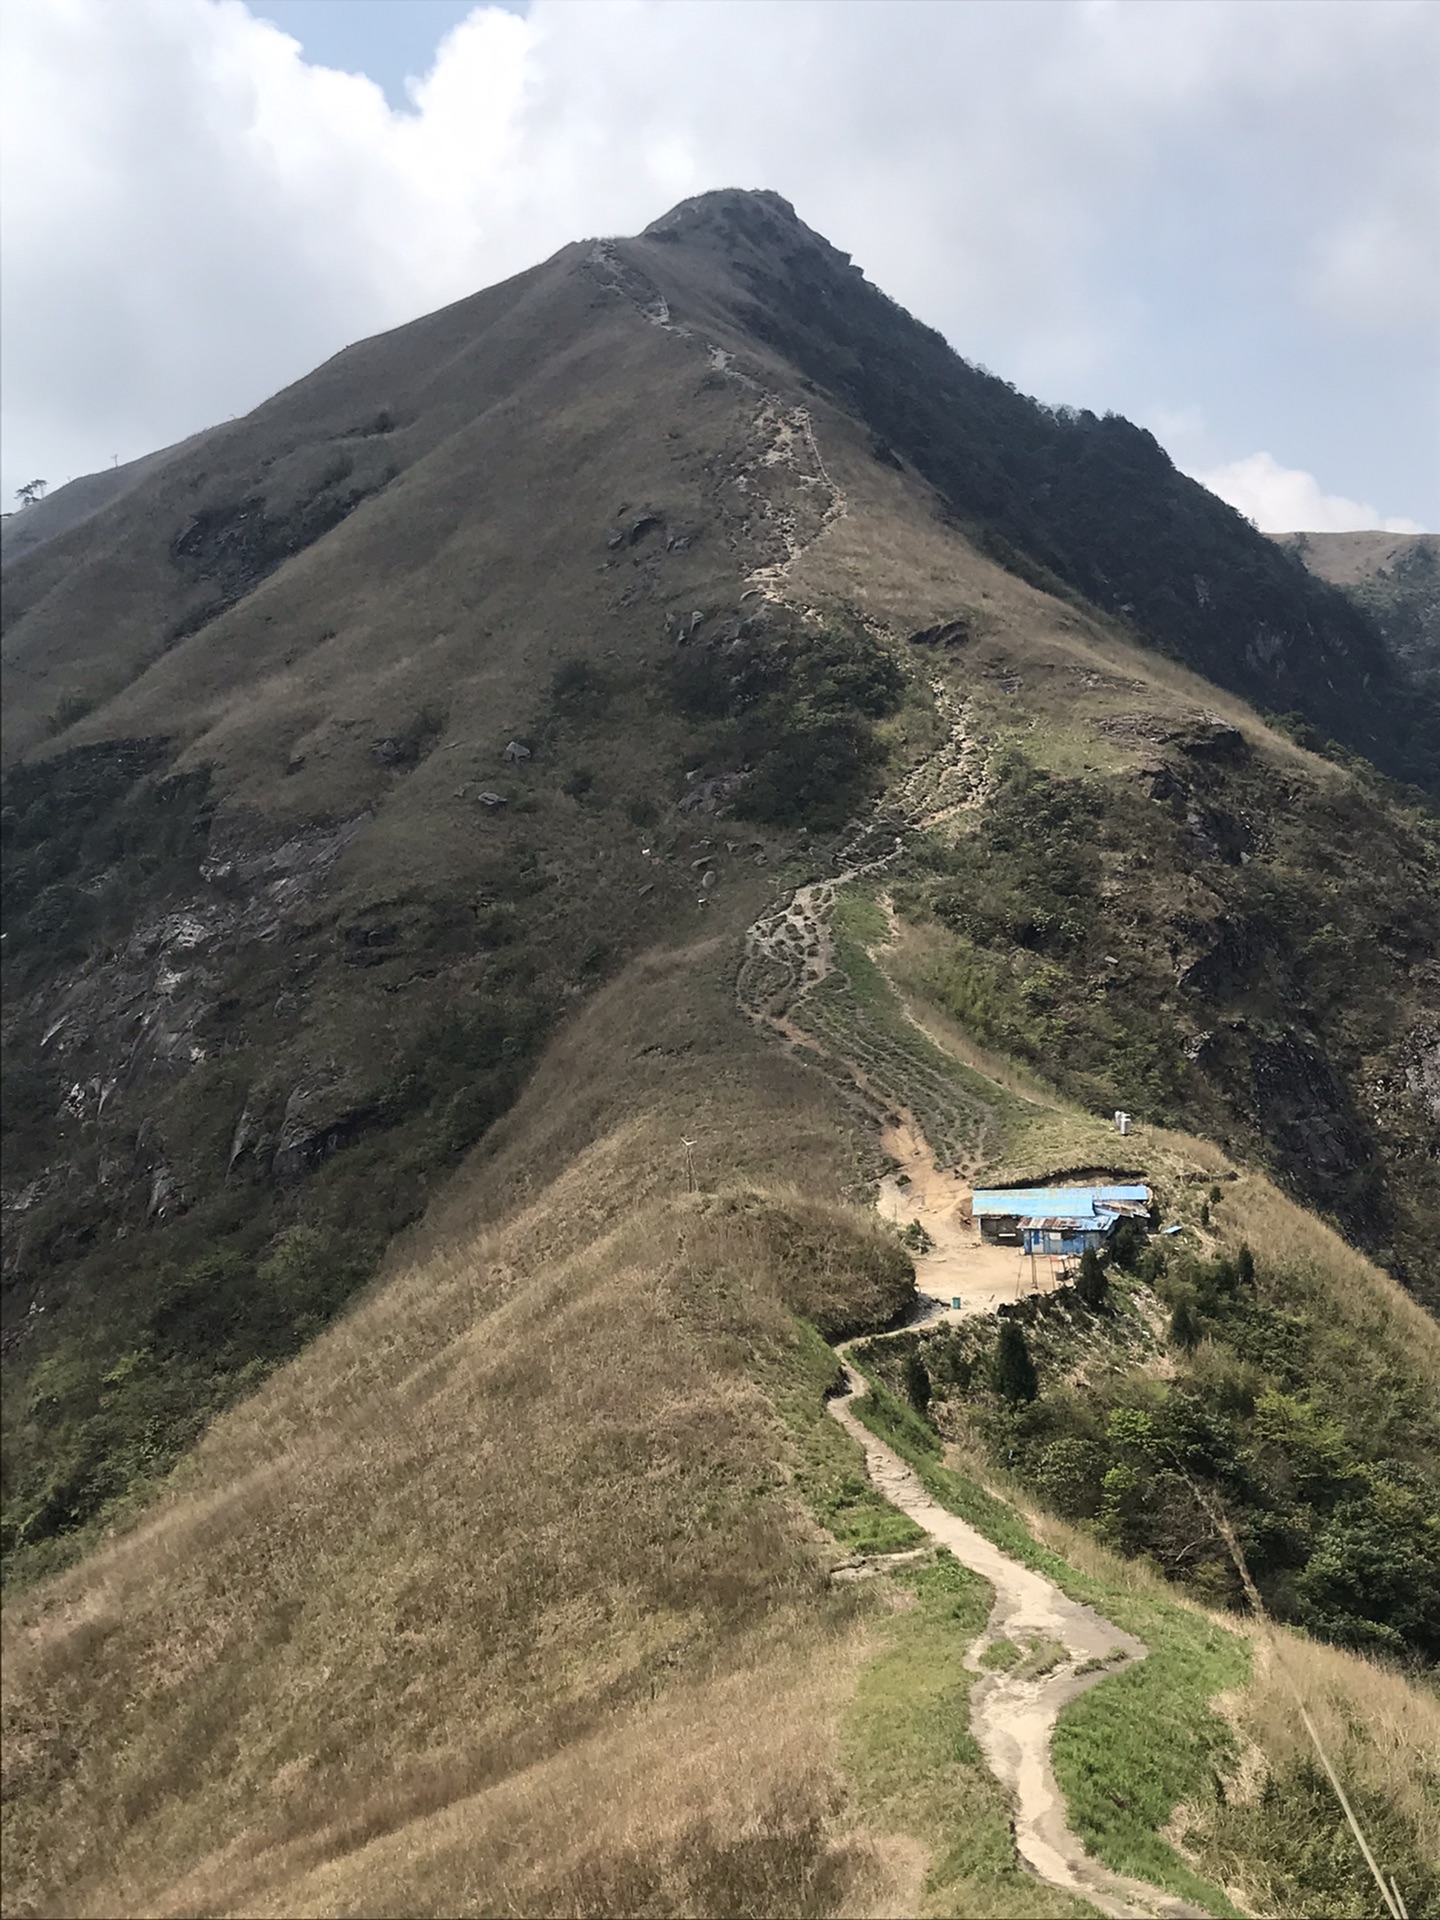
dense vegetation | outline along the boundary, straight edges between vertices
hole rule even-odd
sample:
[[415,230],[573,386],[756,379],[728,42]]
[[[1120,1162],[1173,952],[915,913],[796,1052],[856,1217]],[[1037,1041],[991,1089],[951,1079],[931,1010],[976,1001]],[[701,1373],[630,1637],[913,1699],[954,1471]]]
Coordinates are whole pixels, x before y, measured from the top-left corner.
[[1116,416],[1045,408],[957,355],[939,334],[907,315],[771,195],[727,201],[722,218],[740,243],[753,236],[757,255],[736,262],[754,292],[744,322],[871,427],[883,456],[907,458],[963,520],[981,530],[995,556],[1035,580],[1064,585],[1132,623],[1145,639],[1266,709],[1294,710],[1397,776],[1440,788],[1440,719],[1433,699],[1388,650],[1371,619],[1201,486],[1178,472],[1151,434]]
[[94,944],[123,938],[133,924],[140,903],[197,881],[211,806],[205,774],[164,777],[165,741],[126,741],[78,751],[55,760],[18,768],[6,779],[0,820],[5,866],[4,918],[7,988],[22,990],[36,970],[84,957]]
[[[456,1161],[511,1104],[572,983],[599,980],[609,956],[600,914],[553,937],[554,888],[533,845],[517,845],[477,902],[430,889],[359,911],[343,898],[309,904],[282,935],[266,891],[266,844],[221,861],[207,778],[166,772],[164,743],[113,742],[17,768],[4,789],[5,1178],[5,1436],[1,1536],[7,1580],[31,1578],[71,1557],[106,1519],[132,1510],[214,1415],[304,1346],[355,1295],[395,1233],[424,1209],[430,1181]],[[365,999],[388,1008],[383,1047],[366,1046]],[[296,1027],[302,1001],[315,1009],[310,1033]]]
[[898,709],[905,691],[905,679],[893,655],[857,621],[844,626],[803,622],[787,610],[766,607],[679,651],[672,670],[673,696],[682,714],[703,728],[702,742],[717,768],[748,770],[734,807],[739,815],[783,827],[803,826],[820,831],[837,829],[877,794],[883,782],[886,752],[875,725]]
[[[53,1333],[42,1324],[27,1341],[23,1382],[7,1393],[3,1539],[7,1578],[26,1580],[69,1560],[100,1522],[132,1511],[214,1416],[305,1346],[370,1277],[389,1239],[423,1209],[429,1180],[457,1158],[512,1101],[544,1028],[534,1008],[468,1015],[453,1009],[410,1055],[381,1108],[302,1185],[274,1178],[264,1162],[239,1167],[234,1180],[202,1190],[172,1220],[147,1219],[143,1203],[108,1216],[99,1195],[87,1203],[61,1193],[37,1210],[13,1280],[32,1285],[37,1260],[52,1254],[69,1295]],[[218,1072],[190,1091],[194,1103],[232,1119],[240,1083]]]
[[1122,1108],[1201,1132],[1238,1151],[1259,1154],[1300,1196],[1392,1266],[1423,1299],[1434,1293],[1429,1250],[1440,1207],[1433,1122],[1407,1072],[1423,1035],[1424,1011],[1415,987],[1440,944],[1440,842],[1431,815],[1399,805],[1372,776],[1326,787],[1290,778],[1252,754],[1238,732],[1202,726],[1168,744],[1141,770],[1059,777],[1011,748],[996,758],[994,793],[969,832],[918,843],[894,892],[898,907],[935,933],[918,985],[982,1042],[1024,1061],[1094,1112]]
[[[939,1431],[969,1432],[1056,1511],[1124,1554],[1143,1556],[1203,1598],[1244,1609],[1246,1594],[1223,1529],[1232,1526],[1250,1574],[1272,1613],[1339,1644],[1425,1663],[1440,1661],[1440,1592],[1432,1573],[1440,1557],[1440,1430],[1432,1391],[1368,1335],[1325,1315],[1314,1278],[1301,1268],[1259,1268],[1245,1246],[1236,1256],[1165,1255],[1158,1243],[1132,1257],[1134,1274],[1115,1266],[1102,1305],[1088,1309],[1074,1290],[1037,1299],[1022,1317],[869,1344],[863,1355]],[[1165,1372],[1133,1295],[1136,1283],[1154,1286],[1168,1313]]]

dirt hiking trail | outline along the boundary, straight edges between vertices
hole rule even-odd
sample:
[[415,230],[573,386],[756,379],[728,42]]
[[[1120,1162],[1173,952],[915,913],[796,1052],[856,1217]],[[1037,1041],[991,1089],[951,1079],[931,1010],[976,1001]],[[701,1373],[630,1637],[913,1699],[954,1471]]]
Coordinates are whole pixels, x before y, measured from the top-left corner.
[[[883,1495],[992,1588],[995,1597],[985,1630],[966,1655],[966,1666],[979,1677],[971,1693],[972,1728],[992,1771],[1014,1797],[1016,1850],[1035,1875],[1120,1920],[1206,1920],[1205,1910],[1105,1868],[1089,1856],[1071,1827],[1050,1759],[1050,1740],[1061,1708],[1111,1673],[1147,1656],[1146,1646],[999,1549],[971,1526],[934,1502],[910,1467],[858,1421],[850,1405],[865,1385],[847,1363],[845,1394],[829,1401],[831,1414],[862,1448],[871,1480]],[[941,1166],[915,1115],[872,1084],[872,1074],[828,1033],[821,1043],[795,1016],[830,970],[833,947],[828,924],[838,885],[889,863],[894,848],[877,852],[871,837],[866,859],[842,856],[837,878],[804,885],[752,926],[736,990],[740,1006],[789,1048],[805,1048],[853,1086],[880,1115],[884,1148],[898,1166],[881,1184],[876,1209],[897,1226],[921,1225],[930,1244],[916,1259],[920,1301],[906,1328],[986,1315],[1027,1288],[1018,1253],[981,1244],[971,1216],[971,1187],[960,1168]],[[1004,1640],[1016,1650],[1013,1666],[999,1671],[983,1662],[986,1651]]]
[[[881,1131],[882,1147],[898,1168],[880,1181],[876,1204],[880,1215],[902,1229],[914,1226],[923,1229],[928,1245],[913,1254],[919,1303],[907,1326],[936,1325],[991,1314],[1004,1302],[1012,1302],[1035,1290],[1036,1281],[1019,1250],[983,1243],[971,1216],[972,1186],[958,1170],[941,1167],[916,1119],[907,1113],[889,1115]],[[1040,1290],[1048,1290],[1053,1284],[1047,1260],[1039,1279]]]
[[[857,1420],[850,1404],[866,1385],[847,1364],[845,1394],[828,1402],[831,1413],[864,1450],[870,1477],[879,1491],[965,1566],[991,1584],[995,1598],[985,1630],[966,1654],[966,1667],[980,1676],[971,1693],[971,1727],[994,1774],[1014,1794],[1016,1850],[1042,1880],[1087,1899],[1104,1914],[1126,1920],[1168,1915],[1177,1920],[1206,1920],[1206,1910],[1105,1868],[1088,1855],[1068,1823],[1064,1800],[1050,1764],[1050,1740],[1059,1712],[1067,1703],[1118,1669],[1147,1656],[1145,1644],[1063,1593],[1053,1582],[1009,1557],[971,1526],[936,1503],[907,1464]],[[1037,1649],[1040,1669],[1025,1659],[1006,1672],[987,1669],[981,1656],[1001,1640]]]
[[[964,730],[964,708],[937,682],[937,706],[948,724],[948,738],[905,780],[893,807],[868,824],[835,857],[836,875],[797,887],[750,926],[735,986],[738,1007],[790,1050],[803,1050],[879,1119],[884,1148],[898,1166],[881,1183],[876,1210],[899,1227],[922,1226],[929,1244],[916,1258],[919,1303],[904,1329],[985,1315],[1030,1289],[1018,1253],[982,1244],[972,1218],[970,1171],[982,1162],[992,1115],[982,1098],[940,1086],[938,1111],[971,1127],[970,1144],[943,1165],[906,1098],[906,1074],[934,1083],[942,1078],[933,1066],[908,1059],[901,1070],[863,1020],[849,1033],[817,1016],[815,991],[832,971],[834,945],[830,924],[839,887],[892,865],[913,831],[983,800],[986,775]],[[971,1694],[972,1728],[992,1771],[1014,1797],[1016,1851],[1038,1878],[1083,1898],[1114,1920],[1208,1920],[1206,1910],[1106,1868],[1089,1856],[1071,1827],[1049,1755],[1052,1732],[1062,1707],[1112,1673],[1148,1656],[1145,1644],[1063,1593],[1055,1583],[1015,1560],[931,1498],[916,1474],[857,1419],[851,1405],[866,1385],[846,1362],[846,1392],[828,1402],[832,1415],[863,1449],[870,1478],[883,1495],[994,1590],[987,1627],[966,1654],[966,1665],[978,1678]],[[1015,1651],[1008,1669],[987,1665],[983,1656],[1002,1641]]]

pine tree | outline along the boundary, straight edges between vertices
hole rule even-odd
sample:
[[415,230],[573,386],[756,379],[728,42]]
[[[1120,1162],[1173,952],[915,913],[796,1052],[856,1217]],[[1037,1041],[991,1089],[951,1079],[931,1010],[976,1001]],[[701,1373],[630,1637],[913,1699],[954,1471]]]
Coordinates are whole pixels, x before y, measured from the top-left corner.
[[923,1417],[927,1415],[931,1397],[931,1383],[927,1369],[918,1352],[912,1350],[908,1356],[905,1365],[905,1384],[907,1395],[916,1412]]
[[1132,1271],[1145,1248],[1146,1236],[1143,1226],[1138,1220],[1128,1217],[1120,1220],[1110,1236],[1109,1249],[1112,1262],[1117,1266]]
[[1082,1255],[1076,1285],[1077,1294],[1082,1303],[1091,1310],[1099,1310],[1105,1303],[1108,1292],[1108,1280],[1097,1253],[1093,1248],[1086,1248]]
[[1169,1326],[1169,1342],[1189,1352],[1197,1346],[1202,1335],[1202,1327],[1189,1301],[1182,1297],[1174,1307]]
[[1037,1372],[1023,1331],[1018,1322],[1007,1318],[1001,1322],[999,1339],[994,1364],[994,1389],[1013,1405],[1034,1401],[1038,1388]]
[[1247,1243],[1242,1243],[1238,1253],[1236,1264],[1237,1278],[1240,1284],[1247,1287],[1253,1287],[1255,1280],[1255,1265],[1253,1255]]

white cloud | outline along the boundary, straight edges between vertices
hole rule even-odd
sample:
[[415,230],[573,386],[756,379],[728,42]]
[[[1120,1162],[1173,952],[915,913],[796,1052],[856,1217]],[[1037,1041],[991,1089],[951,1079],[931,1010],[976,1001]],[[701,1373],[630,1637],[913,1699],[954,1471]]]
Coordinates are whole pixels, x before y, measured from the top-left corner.
[[1284,468],[1266,451],[1194,474],[1201,483],[1253,521],[1263,532],[1379,530],[1397,533],[1419,533],[1426,530],[1415,521],[1401,517],[1382,517],[1374,506],[1323,492],[1315,476],[1303,470]]
[[[1239,342],[1267,329],[1290,375],[1306,353],[1307,327],[1419,327],[1430,281],[1419,271],[1428,215],[1423,180],[1436,143],[1429,113],[1440,13],[1407,0],[1243,7],[1133,0],[930,3],[858,0],[537,0],[526,17],[482,5],[445,38],[403,112],[366,78],[307,65],[295,40],[230,0],[8,0],[0,105],[7,492],[37,471],[54,482],[244,410],[348,341],[491,283],[584,234],[634,231],[684,194],[719,185],[771,186],[963,351],[1049,397],[1138,409],[1134,369],[1173,354],[1176,276]],[[1264,409],[1282,383],[1238,349],[1237,378]],[[1266,416],[1248,443],[1284,444]],[[1376,272],[1386,276],[1383,298],[1360,296]]]

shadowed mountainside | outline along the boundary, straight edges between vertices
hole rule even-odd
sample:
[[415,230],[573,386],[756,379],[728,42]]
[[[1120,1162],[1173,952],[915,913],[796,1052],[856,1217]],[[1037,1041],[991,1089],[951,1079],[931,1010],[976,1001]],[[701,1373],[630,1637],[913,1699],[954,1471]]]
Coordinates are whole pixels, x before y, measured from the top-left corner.
[[1433,534],[1404,535],[1363,531],[1335,533],[1296,533],[1276,537],[1280,545],[1297,555],[1314,575],[1336,586],[1374,622],[1392,651],[1416,681],[1434,693],[1440,685],[1440,536]]

